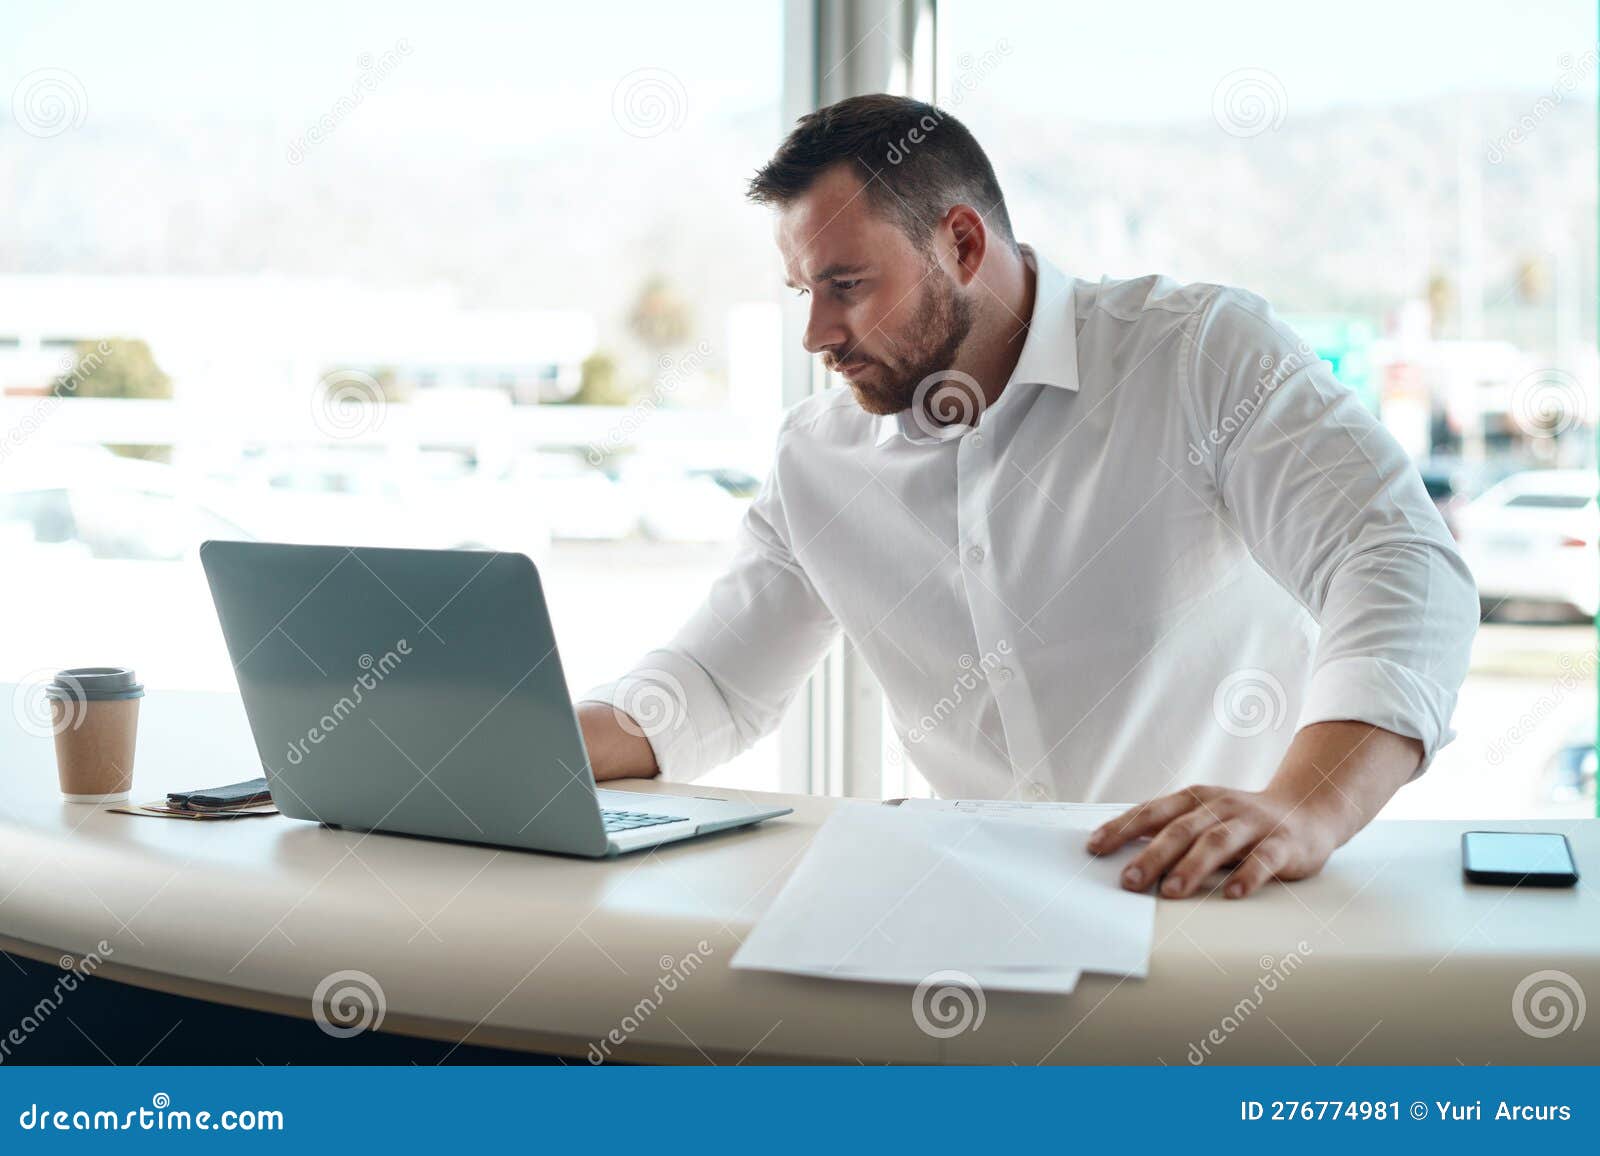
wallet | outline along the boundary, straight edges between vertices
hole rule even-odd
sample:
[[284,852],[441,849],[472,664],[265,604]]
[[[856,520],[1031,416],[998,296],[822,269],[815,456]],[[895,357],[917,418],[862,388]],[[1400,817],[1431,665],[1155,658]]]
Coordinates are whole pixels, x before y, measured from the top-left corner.
[[193,810],[209,810],[237,808],[272,802],[266,779],[262,777],[225,786],[167,793],[167,802],[171,807]]

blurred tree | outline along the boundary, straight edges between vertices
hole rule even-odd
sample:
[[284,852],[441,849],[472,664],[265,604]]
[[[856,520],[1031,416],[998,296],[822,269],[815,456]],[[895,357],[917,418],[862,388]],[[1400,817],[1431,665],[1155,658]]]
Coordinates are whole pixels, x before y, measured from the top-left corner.
[[645,282],[630,311],[629,324],[634,336],[653,353],[685,344],[693,332],[692,310],[687,300],[673,288],[665,277],[653,274]]
[[632,392],[622,384],[616,361],[609,353],[601,350],[592,354],[581,363],[580,387],[571,399],[571,404],[594,405],[624,405],[632,400]]
[[335,397],[340,401],[376,404],[411,402],[415,392],[414,383],[409,380],[401,381],[395,367],[381,366],[370,369],[344,366],[326,371],[319,380],[319,387],[325,399]]
[[152,445],[107,443],[106,448],[114,454],[131,459],[171,464],[173,460],[173,447],[169,445]]
[[415,394],[415,382],[409,379],[401,380],[396,369],[391,366],[380,366],[372,371],[371,375],[378,385],[384,402],[410,402]]
[[132,339],[107,339],[95,342],[83,341],[75,346],[73,367],[55,379],[50,390],[53,396],[128,399],[169,399],[172,395],[170,378],[158,367],[145,341]]
[[1443,332],[1445,320],[1450,317],[1454,305],[1455,295],[1453,284],[1449,277],[1442,273],[1435,273],[1430,278],[1427,286],[1426,297],[1431,311],[1433,335],[1437,336]]
[[1544,302],[1548,296],[1551,280],[1549,266],[1544,253],[1530,256],[1524,256],[1518,260],[1516,267],[1516,288],[1519,299],[1523,304],[1536,305]]

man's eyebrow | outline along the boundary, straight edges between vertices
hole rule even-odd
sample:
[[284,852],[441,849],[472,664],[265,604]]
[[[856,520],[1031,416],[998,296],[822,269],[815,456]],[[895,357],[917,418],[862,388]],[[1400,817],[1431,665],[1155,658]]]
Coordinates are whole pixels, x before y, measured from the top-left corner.
[[[865,272],[869,266],[858,264],[854,265],[837,263],[820,270],[812,279],[813,283],[817,283],[857,273]],[[791,288],[797,288],[794,282],[786,278],[785,284]]]

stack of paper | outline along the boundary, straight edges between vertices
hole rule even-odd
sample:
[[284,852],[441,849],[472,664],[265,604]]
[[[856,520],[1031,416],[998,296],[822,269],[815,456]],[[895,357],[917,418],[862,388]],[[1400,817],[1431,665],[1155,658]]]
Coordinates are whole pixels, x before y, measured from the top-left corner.
[[1117,877],[1129,854],[1095,857],[1084,849],[1087,833],[1121,807],[914,801],[895,807],[866,803],[845,803],[821,828],[788,882],[732,960],[730,966],[847,979],[918,984],[936,971],[963,971],[985,988],[1070,993],[1083,969],[1144,977],[1153,934],[1154,898],[1122,889]]

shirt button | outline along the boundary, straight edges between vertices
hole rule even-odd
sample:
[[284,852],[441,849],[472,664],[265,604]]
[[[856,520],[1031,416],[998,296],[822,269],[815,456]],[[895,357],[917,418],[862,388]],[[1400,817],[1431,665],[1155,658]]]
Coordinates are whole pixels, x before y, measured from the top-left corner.
[[986,556],[985,551],[981,546],[973,546],[968,550],[967,555],[970,562],[975,563],[981,563]]
[[1029,794],[1036,800],[1041,801],[1045,801],[1049,799],[1049,791],[1042,785],[1034,782],[1029,789]]
[[994,675],[995,680],[1000,683],[1008,683],[1013,678],[1014,674],[1013,670],[1008,667],[1000,667],[995,670]]
[[974,432],[971,436],[970,440],[975,447],[981,446],[983,443],[983,437],[980,433]]

